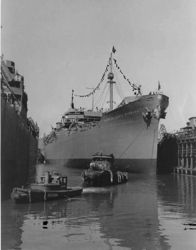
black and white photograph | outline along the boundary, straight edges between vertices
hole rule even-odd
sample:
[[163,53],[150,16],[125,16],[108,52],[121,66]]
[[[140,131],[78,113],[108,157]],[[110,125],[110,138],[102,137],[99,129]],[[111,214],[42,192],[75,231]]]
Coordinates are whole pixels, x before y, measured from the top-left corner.
[[196,250],[196,245],[196,7],[196,0],[1,0],[1,250],[173,250]]

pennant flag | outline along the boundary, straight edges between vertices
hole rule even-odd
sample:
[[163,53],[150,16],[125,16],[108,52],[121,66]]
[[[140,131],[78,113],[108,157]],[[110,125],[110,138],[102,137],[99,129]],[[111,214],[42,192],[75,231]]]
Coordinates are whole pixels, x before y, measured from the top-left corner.
[[112,52],[115,53],[116,51],[116,50],[114,46],[113,45]]

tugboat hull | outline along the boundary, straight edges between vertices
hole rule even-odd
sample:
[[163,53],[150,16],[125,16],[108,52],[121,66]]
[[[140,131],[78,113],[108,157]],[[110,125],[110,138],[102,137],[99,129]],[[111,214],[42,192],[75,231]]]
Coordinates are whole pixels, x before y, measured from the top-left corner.
[[111,181],[111,176],[109,172],[105,172],[101,174],[96,174],[93,176],[88,176],[88,173],[86,177],[84,177],[84,181],[83,186],[87,187],[91,186],[96,187],[103,187],[113,185],[121,184],[127,182],[128,178],[128,177],[127,173],[119,172],[120,173],[115,173],[113,174],[113,178]]
[[61,199],[65,198],[69,198],[81,195],[82,191],[82,188],[78,187],[73,187],[69,188],[69,186],[67,189],[63,190],[48,190],[46,191],[37,189],[30,189],[14,188],[13,192],[11,194],[11,199],[16,203],[28,203],[41,202],[45,201]]

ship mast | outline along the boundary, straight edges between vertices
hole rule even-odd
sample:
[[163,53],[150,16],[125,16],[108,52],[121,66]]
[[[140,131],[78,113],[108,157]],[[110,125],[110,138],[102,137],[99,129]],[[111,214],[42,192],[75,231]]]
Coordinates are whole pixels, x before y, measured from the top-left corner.
[[74,94],[74,90],[72,90],[71,105],[71,108],[74,109],[74,103],[73,98]]
[[113,81],[114,77],[114,75],[112,71],[113,67],[112,62],[113,58],[112,57],[112,53],[111,51],[110,60],[109,58],[110,72],[108,74],[108,80],[110,91],[110,98],[109,102],[110,106],[110,110],[113,110],[113,102],[114,104],[113,97],[113,84],[115,84],[115,81]]

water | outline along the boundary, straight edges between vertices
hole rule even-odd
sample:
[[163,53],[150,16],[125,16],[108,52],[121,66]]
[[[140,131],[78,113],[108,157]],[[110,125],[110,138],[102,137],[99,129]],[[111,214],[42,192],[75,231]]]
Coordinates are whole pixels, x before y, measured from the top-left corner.
[[[196,177],[186,176],[168,175],[153,177],[148,177],[140,175],[130,175],[128,183],[108,188],[85,188],[82,196],[66,200],[55,201],[22,205],[13,204],[10,200],[2,202],[1,230],[2,236],[2,249],[45,250],[56,249],[83,250],[106,249],[123,250],[128,249],[135,250],[174,249],[178,250],[182,249],[191,250],[196,249]],[[62,167],[61,171],[68,175],[70,185],[81,185],[80,170],[63,169]],[[43,169],[47,170],[48,166],[38,166],[37,173],[38,175],[42,173]]]

